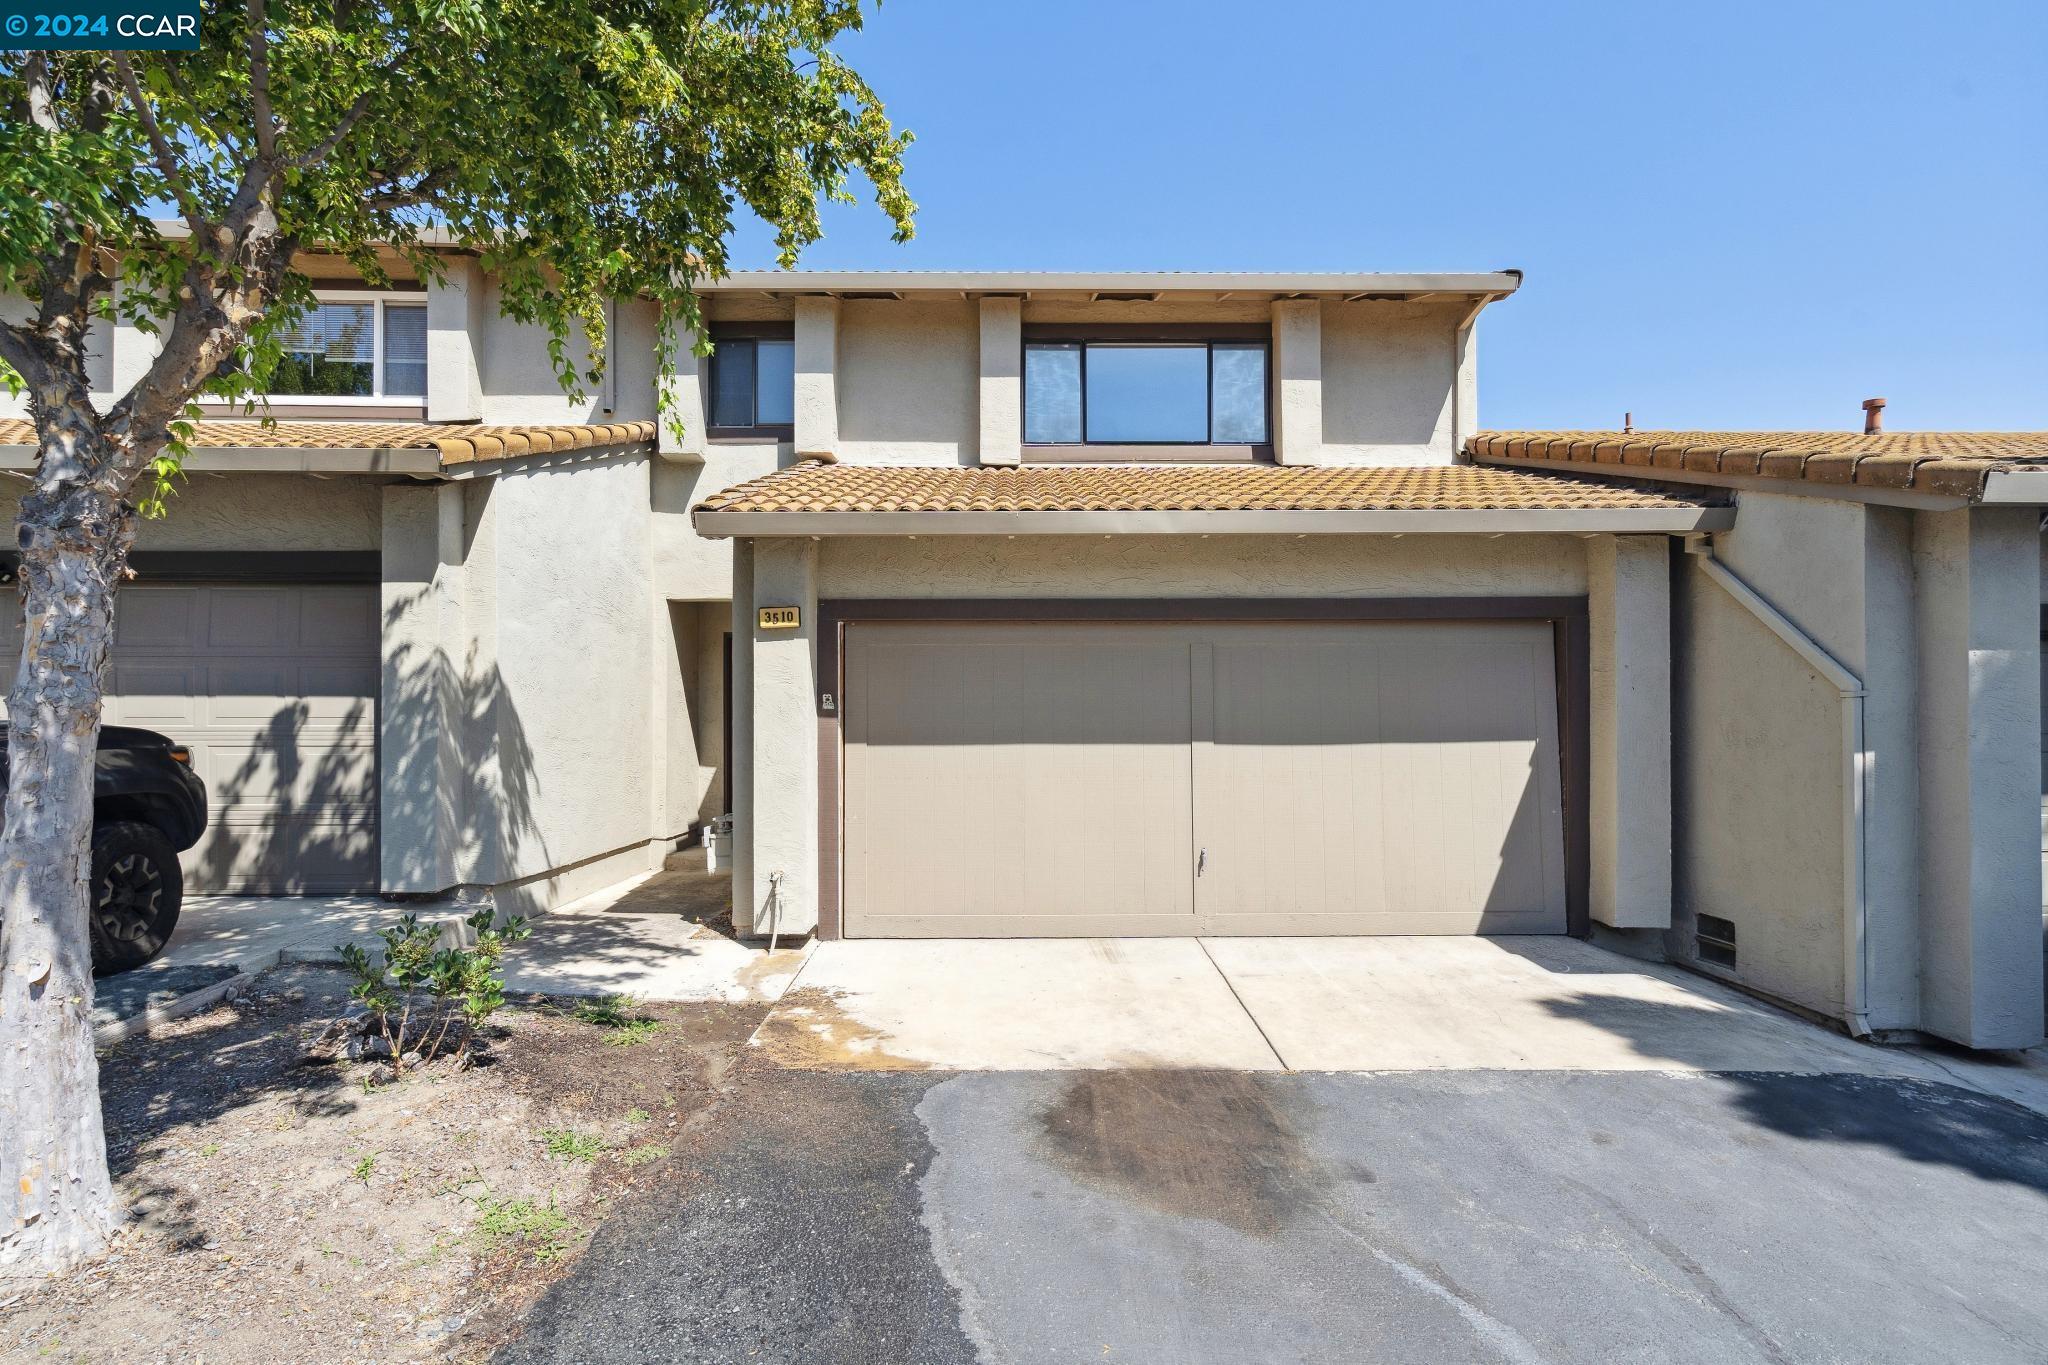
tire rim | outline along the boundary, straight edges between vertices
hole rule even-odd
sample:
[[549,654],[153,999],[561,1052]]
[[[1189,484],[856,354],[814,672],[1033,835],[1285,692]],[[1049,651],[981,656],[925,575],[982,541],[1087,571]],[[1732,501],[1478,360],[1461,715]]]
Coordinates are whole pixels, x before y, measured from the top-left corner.
[[99,884],[95,901],[95,914],[101,931],[109,942],[145,947],[154,945],[153,927],[156,922],[164,886],[163,876],[151,858],[141,853],[134,853],[113,861]]

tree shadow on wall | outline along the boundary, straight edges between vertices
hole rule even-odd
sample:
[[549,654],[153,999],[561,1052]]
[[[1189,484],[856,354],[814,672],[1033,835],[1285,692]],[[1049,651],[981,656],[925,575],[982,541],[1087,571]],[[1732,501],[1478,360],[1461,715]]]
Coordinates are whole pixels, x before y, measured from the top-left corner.
[[[525,727],[497,665],[479,665],[472,645],[459,666],[441,648],[405,642],[386,646],[382,687],[382,888],[388,892],[435,892],[460,883],[492,884],[511,879],[521,867],[548,868],[554,864],[537,816],[541,790]],[[431,594],[426,589],[386,606],[384,621],[387,640]]]

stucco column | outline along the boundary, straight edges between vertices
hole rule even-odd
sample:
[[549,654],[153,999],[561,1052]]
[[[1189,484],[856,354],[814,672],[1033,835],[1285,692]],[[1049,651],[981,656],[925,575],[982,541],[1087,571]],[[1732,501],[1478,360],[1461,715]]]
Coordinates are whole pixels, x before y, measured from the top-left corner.
[[741,538],[732,542],[732,589],[731,602],[732,670],[731,739],[732,767],[728,811],[734,818],[731,874],[733,920],[736,932],[743,935],[752,932],[753,904],[741,891],[752,886],[754,812],[752,726],[753,704],[753,627],[755,619],[753,592],[754,541]]
[[1913,552],[1919,597],[1921,995],[1923,1028],[1975,1048],[2023,1048],[2043,1037],[2041,880],[2039,856],[2039,535],[2036,509],[2016,507],[1917,513]]
[[803,934],[817,925],[818,797],[815,661],[817,543],[807,539],[763,539],[754,544],[753,602],[754,608],[797,607],[801,623],[796,628],[762,629],[755,618],[747,623],[752,646],[753,709],[750,724],[752,840],[747,882],[735,882],[735,908],[744,889],[753,933]]
[[1590,913],[1596,921],[1618,928],[1669,928],[1672,905],[1671,659],[1668,542],[1663,536],[1604,536],[1588,541],[1590,736]]
[[474,258],[456,257],[444,262],[444,278],[427,280],[427,381],[426,414],[429,421],[480,421],[484,415],[480,347],[486,332],[484,281]]
[[1022,374],[1021,299],[1014,297],[984,297],[979,304],[979,458],[982,465],[1017,465],[1021,458],[1022,412]]
[[[697,333],[679,328],[672,372],[656,377],[663,396],[658,419],[657,452],[665,458],[682,463],[702,463],[707,450],[706,407],[703,384],[706,361],[696,353]],[[675,434],[678,423],[682,429],[680,438]]]
[[460,779],[462,698],[451,660],[461,655],[463,507],[461,486],[403,483],[382,488],[381,549],[383,572],[380,606],[382,658],[379,709],[379,889],[385,892],[440,892],[460,881],[458,846],[464,785]]
[[794,452],[798,458],[836,459],[839,440],[839,427],[836,384],[840,300],[831,297],[807,296],[794,300],[794,363],[795,369]]
[[1316,300],[1277,300],[1272,306],[1272,360],[1275,375],[1272,437],[1279,464],[1312,464],[1319,461],[1323,440],[1321,302]]

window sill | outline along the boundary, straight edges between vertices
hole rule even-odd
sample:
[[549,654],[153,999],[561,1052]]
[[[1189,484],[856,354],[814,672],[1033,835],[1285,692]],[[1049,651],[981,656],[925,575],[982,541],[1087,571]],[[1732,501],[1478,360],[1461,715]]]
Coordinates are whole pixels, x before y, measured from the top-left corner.
[[765,425],[754,427],[730,427],[708,426],[705,431],[705,439],[712,443],[745,443],[790,442],[794,441],[794,429],[792,425]]
[[1275,462],[1271,444],[1146,444],[1124,445],[1096,444],[1024,444],[1021,449],[1022,462],[1029,464],[1129,463],[1175,463],[1254,464]]

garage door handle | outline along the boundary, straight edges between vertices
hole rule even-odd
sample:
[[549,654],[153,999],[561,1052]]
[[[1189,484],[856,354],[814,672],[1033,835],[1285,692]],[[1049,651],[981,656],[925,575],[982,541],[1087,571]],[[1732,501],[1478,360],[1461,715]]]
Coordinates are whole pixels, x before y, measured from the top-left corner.
[[1206,848],[1202,848],[1198,853],[1197,876],[1202,875],[1206,864]]

